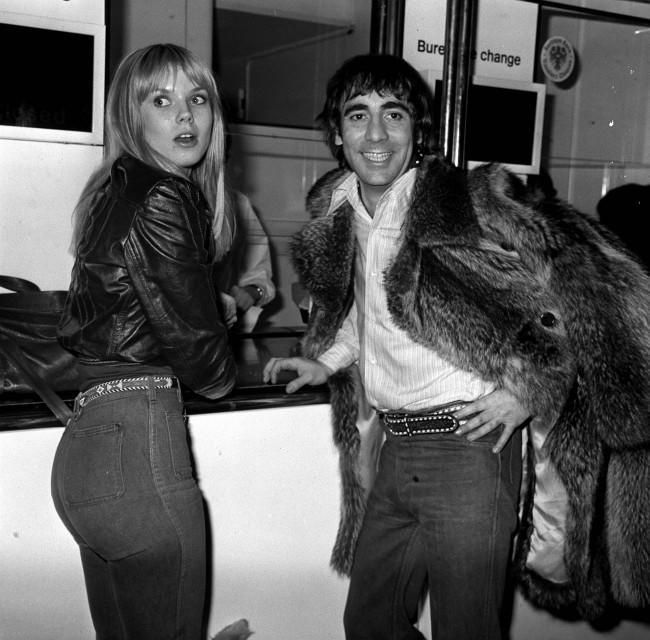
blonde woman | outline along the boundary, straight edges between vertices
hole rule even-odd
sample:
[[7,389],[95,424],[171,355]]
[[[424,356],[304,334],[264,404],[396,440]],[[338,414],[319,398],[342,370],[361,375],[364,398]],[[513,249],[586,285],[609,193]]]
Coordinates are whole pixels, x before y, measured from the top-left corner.
[[[224,132],[220,102],[212,71],[181,46],[158,44],[128,54],[117,70],[107,98],[105,160],[87,182],[75,211],[75,260],[68,299],[59,328],[59,341],[77,356],[83,380],[72,417],[59,444],[53,465],[52,492],[57,511],[79,545],[92,617],[98,639],[200,639],[205,595],[206,550],[205,519],[201,493],[195,479],[183,414],[182,385],[213,400],[227,394],[234,385],[235,366],[227,342],[227,329],[211,277],[214,259],[228,250],[231,240],[223,205]],[[221,229],[214,245],[213,225]]]

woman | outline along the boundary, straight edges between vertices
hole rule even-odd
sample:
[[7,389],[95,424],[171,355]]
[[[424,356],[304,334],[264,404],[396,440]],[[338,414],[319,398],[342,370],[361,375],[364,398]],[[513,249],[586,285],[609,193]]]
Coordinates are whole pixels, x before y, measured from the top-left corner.
[[[214,400],[231,391],[236,373],[227,341],[227,330],[212,283],[211,268],[216,256],[226,252],[231,240],[223,209],[223,169],[224,137],[221,108],[215,82],[209,69],[188,51],[173,45],[152,45],[126,56],[117,70],[107,98],[105,161],[89,180],[75,210],[75,263],[67,302],[59,327],[59,341],[78,357],[83,381],[74,412],[55,454],[51,489],[58,513],[80,547],[90,609],[98,639],[200,639],[206,580],[205,518],[201,494],[194,477],[183,412],[180,384]],[[222,229],[215,246],[212,224]],[[208,203],[218,203],[214,214]]]

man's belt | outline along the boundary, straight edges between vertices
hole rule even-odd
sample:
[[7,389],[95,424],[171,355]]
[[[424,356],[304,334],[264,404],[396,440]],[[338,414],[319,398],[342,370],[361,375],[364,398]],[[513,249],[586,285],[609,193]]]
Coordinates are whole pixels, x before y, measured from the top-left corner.
[[455,401],[419,412],[378,412],[379,416],[387,433],[397,437],[431,434],[449,433],[454,431],[467,420],[458,420],[453,414],[469,403],[462,401]]

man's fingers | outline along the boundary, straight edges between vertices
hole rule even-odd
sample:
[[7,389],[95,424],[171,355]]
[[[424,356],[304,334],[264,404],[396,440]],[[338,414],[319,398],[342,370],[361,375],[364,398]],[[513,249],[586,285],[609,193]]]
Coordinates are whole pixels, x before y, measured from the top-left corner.
[[287,384],[285,389],[286,393],[290,394],[296,391],[302,387],[309,382],[309,377],[307,374],[303,374],[303,375],[296,378]]

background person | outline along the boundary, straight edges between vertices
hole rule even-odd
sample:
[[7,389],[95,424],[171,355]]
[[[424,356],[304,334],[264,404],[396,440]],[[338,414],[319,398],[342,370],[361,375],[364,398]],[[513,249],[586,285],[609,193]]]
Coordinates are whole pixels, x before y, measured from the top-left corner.
[[[223,217],[224,136],[220,101],[210,69],[182,47],[160,44],[141,49],[125,57],[116,72],[107,97],[105,160],[87,182],[75,211],[75,260],[70,288],[58,335],[62,345],[78,356],[83,381],[74,411],[57,450],[52,471],[52,492],[57,512],[79,545],[91,612],[98,639],[131,638],[141,640],[201,639],[206,580],[206,539],[204,505],[194,474],[183,410],[180,383],[208,398],[220,398],[233,388],[235,369],[212,277],[213,260],[227,251],[232,240],[224,231],[215,244],[212,219]],[[218,203],[214,212],[208,203]]]
[[[576,606],[583,617],[598,618],[611,598],[650,603],[650,547],[637,508],[650,515],[648,452],[640,448],[650,440],[647,411],[650,352],[648,335],[650,284],[637,265],[608,244],[595,225],[560,201],[538,198],[504,168],[491,164],[466,173],[433,154],[430,91],[414,68],[399,58],[373,55],[351,58],[330,80],[321,117],[328,143],[342,168],[324,176],[307,196],[312,219],[294,240],[294,265],[314,304],[303,345],[304,358],[270,359],[263,378],[274,383],[280,370],[294,370],[299,376],[286,386],[290,394],[305,384],[330,383],[335,440],[341,452],[343,515],[333,555],[333,567],[351,576],[344,620],[347,640],[422,639],[415,625],[424,588],[428,588],[435,640],[500,640],[504,634],[501,615],[511,543],[516,529],[521,456],[519,427],[528,423],[537,461],[551,459],[549,478],[566,506],[567,546],[557,545],[568,572],[553,583],[518,564],[530,598],[555,610]],[[361,478],[373,478],[360,467],[366,449],[356,429],[358,394],[364,392],[379,415],[385,437],[368,502]],[[605,452],[614,446],[640,454],[625,473]],[[621,534],[617,545],[603,543],[602,524]],[[626,497],[640,480],[646,498],[630,505]],[[524,521],[520,558],[529,552],[530,521]],[[607,493],[597,479],[608,476]],[[361,386],[356,383],[355,365],[360,369]]]
[[628,183],[609,190],[600,200],[597,205],[597,210],[601,223],[613,232],[624,244],[645,266],[646,270],[650,271],[650,245],[647,230],[650,213],[650,184],[644,185],[633,183]]
[[229,200],[234,220],[234,239],[229,252],[216,266],[218,288],[232,298],[232,305],[235,309],[237,325],[240,331],[249,332],[253,329],[259,318],[263,307],[275,298],[276,290],[273,280],[272,262],[268,237],[248,197],[239,191],[234,189],[229,192]]

